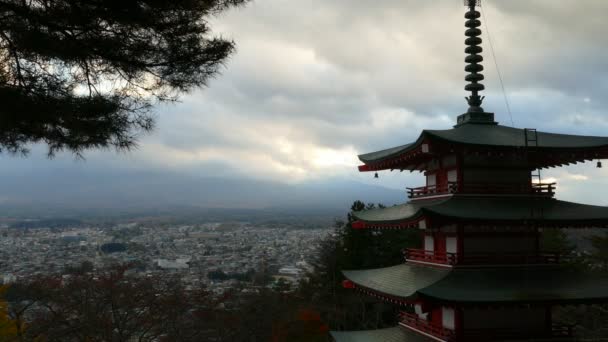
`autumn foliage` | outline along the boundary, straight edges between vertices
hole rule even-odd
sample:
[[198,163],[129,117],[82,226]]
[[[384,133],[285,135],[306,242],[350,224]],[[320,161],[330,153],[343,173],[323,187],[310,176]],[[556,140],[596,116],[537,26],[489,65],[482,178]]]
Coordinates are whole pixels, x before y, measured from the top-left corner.
[[291,317],[285,317],[283,321],[275,322],[273,330],[272,342],[284,342],[288,341],[301,342],[327,341],[327,336],[329,331],[329,327],[321,321],[321,316],[316,310],[303,308],[293,313]]
[[220,341],[229,341],[230,331],[227,326],[230,321],[231,313],[217,308],[229,298],[229,294],[220,297],[212,296],[204,289],[186,289],[178,279],[127,276],[123,267],[94,274],[80,274],[69,277],[51,276],[38,278],[12,286],[5,296],[11,303],[10,307],[4,305],[4,320],[10,324],[12,321],[28,322],[28,328],[18,331],[6,330],[5,336],[19,334],[19,341],[202,341],[213,337]]
[[9,309],[8,304],[3,298],[8,288],[7,286],[0,286],[0,341],[9,341],[16,340],[17,335],[18,331],[18,326],[14,320],[10,319],[9,314]]

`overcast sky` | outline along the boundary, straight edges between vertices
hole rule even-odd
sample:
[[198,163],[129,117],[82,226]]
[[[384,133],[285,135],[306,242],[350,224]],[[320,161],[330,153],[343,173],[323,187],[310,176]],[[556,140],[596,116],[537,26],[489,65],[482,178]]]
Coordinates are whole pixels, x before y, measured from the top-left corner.
[[[248,178],[287,182],[333,179],[357,180],[392,187],[417,186],[423,179],[418,175],[382,172],[380,180],[373,180],[371,174],[358,174],[358,154],[403,144],[415,140],[421,130],[449,128],[467,107],[464,98],[464,7],[461,0],[375,0],[257,0],[243,8],[234,10],[212,20],[216,34],[236,40],[238,47],[223,72],[205,88],[186,95],[180,104],[157,107],[158,125],[154,132],[142,138],[140,148],[128,154],[92,151],[86,154],[87,161],[77,161],[68,153],[51,160],[46,159],[44,147],[35,147],[27,159],[1,156],[4,177],[34,168],[43,172],[90,170],[109,172],[123,169]],[[588,135],[608,135],[608,23],[608,0],[559,1],[551,0],[484,0],[484,23],[488,25],[516,127],[531,127],[546,131]],[[598,187],[608,188],[607,169],[596,169],[594,164],[587,164],[544,173],[559,181],[559,198],[591,203],[608,204]],[[488,40],[487,27],[483,26],[486,97],[484,108],[495,113],[500,124],[511,125]]]

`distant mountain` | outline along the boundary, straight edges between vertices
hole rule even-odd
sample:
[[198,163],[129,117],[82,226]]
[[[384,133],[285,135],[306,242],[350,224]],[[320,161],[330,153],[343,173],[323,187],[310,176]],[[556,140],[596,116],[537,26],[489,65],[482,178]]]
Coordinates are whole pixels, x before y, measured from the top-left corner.
[[65,168],[65,171],[37,175],[35,170],[27,174],[0,176],[0,215],[6,215],[6,208],[28,208],[35,211],[36,208],[72,209],[80,211],[90,209],[116,211],[179,207],[259,209],[277,208],[293,210],[319,210],[345,212],[355,200],[391,205],[405,201],[405,195],[402,191],[348,181],[334,180],[310,182],[293,185],[276,182],[232,178],[210,177],[189,177],[172,173],[150,172],[137,172],[124,170],[75,172]]

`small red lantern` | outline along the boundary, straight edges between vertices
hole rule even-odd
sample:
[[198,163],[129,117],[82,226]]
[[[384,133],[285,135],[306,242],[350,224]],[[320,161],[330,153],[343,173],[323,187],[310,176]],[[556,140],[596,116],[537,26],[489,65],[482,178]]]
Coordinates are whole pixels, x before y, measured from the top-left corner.
[[348,280],[344,280],[342,283],[343,288],[348,289],[353,289],[355,288],[355,284],[352,281]]
[[352,226],[353,229],[365,229],[366,227],[365,222],[361,221],[354,221],[351,226]]

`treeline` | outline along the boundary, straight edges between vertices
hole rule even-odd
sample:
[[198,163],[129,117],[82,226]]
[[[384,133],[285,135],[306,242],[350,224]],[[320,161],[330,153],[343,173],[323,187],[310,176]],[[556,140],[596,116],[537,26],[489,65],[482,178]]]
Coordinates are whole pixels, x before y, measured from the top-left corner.
[[[571,266],[583,269],[598,275],[599,276],[608,273],[608,233],[602,233],[588,237],[588,242],[591,247],[588,251],[578,251],[563,230],[547,230],[543,232],[543,240],[546,249],[561,252],[565,254],[568,262]],[[575,336],[581,340],[588,341],[604,341],[608,336],[608,304],[601,304],[568,306],[555,307],[553,314],[555,322],[575,327]]]
[[395,326],[397,322],[397,309],[394,305],[385,303],[352,290],[343,288],[342,284],[343,278],[342,271],[392,266],[403,262],[402,249],[419,247],[420,240],[416,231],[404,230],[358,230],[352,229],[351,225],[354,220],[352,213],[358,211],[384,206],[355,201],[352,206],[351,210],[344,221],[336,221],[333,234],[322,242],[318,253],[312,262],[315,271],[310,276],[308,281],[301,284],[298,290],[301,295],[309,299],[315,309],[326,323],[334,330],[350,330],[373,329]]
[[[406,232],[381,232],[357,231],[350,229],[351,214],[345,221],[337,221],[333,233],[322,243],[318,254],[313,261],[315,271],[308,275],[308,280],[296,286],[257,287],[255,291],[240,291],[236,289],[219,297],[202,288],[188,289],[179,279],[162,277],[142,278],[129,275],[128,267],[118,267],[92,273],[90,267],[78,269],[66,276],[45,276],[14,285],[6,290],[5,297],[10,304],[5,306],[2,326],[12,327],[0,333],[1,341],[185,341],[307,341],[329,341],[329,327],[357,329],[382,327],[393,324],[396,317],[393,307],[342,288],[341,270],[386,266],[402,262],[400,248],[411,246],[418,240]],[[212,278],[234,278],[233,275],[217,272],[208,275]],[[351,210],[374,207],[356,201]]]
[[261,288],[256,293],[227,292],[220,296],[211,293],[204,288],[186,288],[178,278],[156,277],[148,278],[129,276],[125,268],[119,267],[93,274],[79,273],[69,277],[53,276],[41,277],[3,289],[5,301],[0,303],[0,341],[6,342],[41,341],[110,341],[116,342],[139,341],[188,341],[326,341],[328,327],[322,323],[319,315],[297,296]]

